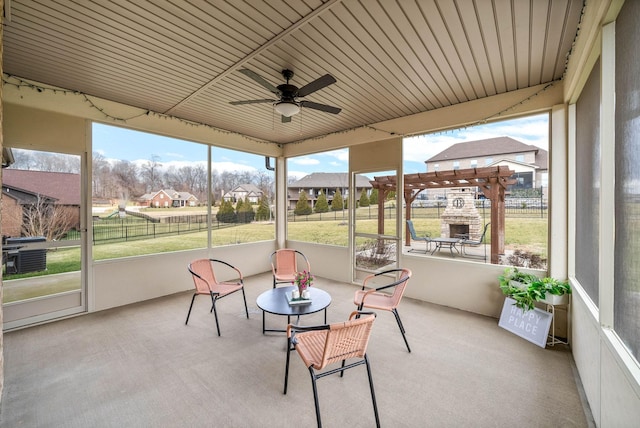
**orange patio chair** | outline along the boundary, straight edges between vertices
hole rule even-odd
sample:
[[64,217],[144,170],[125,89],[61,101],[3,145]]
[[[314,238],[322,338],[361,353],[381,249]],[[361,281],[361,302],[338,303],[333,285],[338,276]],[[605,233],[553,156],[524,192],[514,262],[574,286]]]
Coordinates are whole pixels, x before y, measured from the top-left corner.
[[[408,282],[413,273],[408,269],[402,269],[398,268],[389,270],[368,276],[364,279],[362,289],[355,292],[354,301],[360,311],[365,308],[391,311],[394,315],[401,332],[408,351],[411,352],[406,336],[404,327],[400,318],[397,308],[401,300]],[[370,281],[375,282],[376,277],[392,274],[398,279],[390,283],[374,288],[367,289],[367,286]]]
[[[243,297],[246,315],[248,320],[249,316],[243,284],[243,276],[239,269],[224,261],[213,259],[198,259],[189,264],[188,269],[192,276],[195,287],[195,292],[193,296],[185,324],[187,326],[193,305],[195,299],[197,295],[211,295],[212,307],[210,311],[214,313],[218,336],[220,336],[220,331],[216,307],[216,302],[220,299],[237,291],[241,290]],[[234,270],[240,278],[230,281],[218,281],[215,276],[213,266],[219,264],[221,269],[230,270]]]
[[[284,395],[287,391],[289,364],[291,351],[296,350],[309,371],[311,376],[317,423],[318,427],[322,427],[316,381],[320,378],[339,372],[342,378],[345,370],[364,364],[366,365],[375,418],[376,426],[380,426],[379,418],[370,366],[366,353],[372,327],[376,314],[372,312],[353,311],[350,316],[348,321],[335,323],[328,325],[306,326],[288,325],[287,330],[288,344],[284,385]],[[328,366],[335,363],[340,363],[339,367],[323,371]],[[347,359],[354,359],[356,360],[346,364]]]
[[311,272],[309,261],[304,254],[297,250],[293,249],[281,249],[273,252],[270,257],[273,276],[273,288],[276,288],[278,283],[289,283],[290,286],[295,279],[298,269],[298,258],[299,256],[306,265],[306,271]]

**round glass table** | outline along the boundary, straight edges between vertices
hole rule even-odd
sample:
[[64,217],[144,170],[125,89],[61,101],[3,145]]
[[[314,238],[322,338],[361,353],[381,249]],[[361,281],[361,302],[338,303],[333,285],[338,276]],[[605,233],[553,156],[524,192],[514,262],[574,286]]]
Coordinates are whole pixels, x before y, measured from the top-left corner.
[[295,286],[290,286],[286,287],[281,287],[270,289],[259,295],[256,301],[257,306],[263,311],[262,318],[262,326],[263,334],[268,331],[283,332],[287,330],[277,329],[265,329],[265,315],[267,312],[273,314],[287,316],[287,324],[290,323],[291,316],[299,316],[315,313],[324,310],[324,322],[326,325],[327,319],[327,314],[326,309],[331,303],[331,296],[327,292],[316,287],[309,287],[311,297],[310,302],[301,304],[290,304],[288,297],[295,288]]

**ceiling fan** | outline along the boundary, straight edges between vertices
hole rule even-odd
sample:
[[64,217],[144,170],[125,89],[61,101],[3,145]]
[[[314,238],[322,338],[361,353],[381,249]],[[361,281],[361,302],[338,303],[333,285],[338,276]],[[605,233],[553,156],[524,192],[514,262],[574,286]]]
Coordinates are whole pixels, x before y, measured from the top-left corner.
[[289,80],[293,78],[294,72],[288,69],[282,70],[282,75],[286,79],[286,83],[275,86],[270,83],[260,75],[248,69],[239,69],[241,73],[250,78],[274,94],[278,99],[259,99],[229,102],[233,105],[237,105],[263,103],[271,103],[276,111],[281,114],[283,123],[290,122],[292,116],[300,112],[302,107],[313,109],[334,114],[340,113],[341,109],[336,107],[305,100],[298,100],[298,98],[306,97],[312,93],[332,84],[337,82],[333,76],[327,74],[299,88],[289,83]]

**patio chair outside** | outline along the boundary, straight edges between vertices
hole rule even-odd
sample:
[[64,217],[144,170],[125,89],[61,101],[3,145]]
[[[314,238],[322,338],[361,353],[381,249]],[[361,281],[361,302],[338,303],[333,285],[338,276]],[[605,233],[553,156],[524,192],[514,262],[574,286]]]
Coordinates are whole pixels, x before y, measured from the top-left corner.
[[[426,243],[425,252],[425,254],[429,252],[432,240],[430,236],[427,233],[423,236],[418,236],[415,230],[412,220],[406,220],[407,225],[409,229],[410,234],[413,241],[422,241]],[[408,251],[409,252],[413,252],[414,250],[413,248]]]
[[[392,312],[395,317],[408,351],[411,352],[406,336],[406,332],[398,312],[397,308],[402,298],[408,282],[412,274],[411,270],[399,268],[389,270],[368,276],[364,279],[362,289],[355,292],[354,301],[360,311],[364,308],[383,310]],[[380,286],[376,288],[367,288],[369,282],[378,276],[394,274],[397,279],[385,285]]]
[[311,272],[309,261],[304,254],[297,250],[293,249],[281,249],[273,252],[270,257],[273,276],[273,288],[276,288],[277,284],[282,283],[289,283],[289,286],[294,281],[298,270],[298,257],[299,255],[306,265],[306,271]]
[[[213,259],[198,259],[189,264],[188,269],[192,276],[195,287],[195,292],[192,298],[185,324],[187,326],[193,305],[195,299],[197,295],[210,295],[212,302],[212,307],[210,311],[214,313],[218,337],[221,336],[216,307],[216,303],[219,299],[241,290],[242,292],[246,315],[249,320],[249,316],[243,284],[243,276],[239,269],[224,261]],[[231,269],[235,271],[240,278],[230,281],[217,281],[214,271],[214,265],[219,265],[220,269]]]
[[[380,423],[369,361],[366,354],[372,327],[376,314],[372,312],[365,312],[353,311],[350,316],[348,321],[335,323],[328,325],[306,326],[288,325],[287,330],[288,344],[284,385],[284,394],[287,394],[288,376],[291,350],[296,350],[309,371],[311,376],[317,423],[318,428],[322,426],[316,381],[320,378],[336,373],[343,377],[345,370],[364,364],[366,365],[376,424],[379,428]],[[335,363],[341,363],[340,367],[333,368],[322,372],[327,366]],[[346,364],[347,359],[354,359],[356,360]]]
[[[472,240],[468,239],[468,234],[466,238],[459,242],[462,248],[462,254],[465,256],[471,256],[465,252],[467,246],[473,247],[477,247],[483,244],[486,236],[487,230],[491,223],[487,223],[484,228],[483,232],[479,240]],[[485,251],[485,255],[484,257],[486,261],[486,248]]]

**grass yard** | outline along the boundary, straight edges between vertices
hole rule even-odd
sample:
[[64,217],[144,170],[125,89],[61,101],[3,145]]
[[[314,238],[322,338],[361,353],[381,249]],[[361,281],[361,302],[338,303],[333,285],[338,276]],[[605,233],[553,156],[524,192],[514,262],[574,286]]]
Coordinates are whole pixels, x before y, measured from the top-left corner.
[[[154,239],[144,239],[95,245],[93,247],[93,256],[95,260],[102,260],[207,247],[207,231],[185,234],[159,237]],[[531,252],[547,258],[547,219],[510,217],[506,219],[505,246],[508,250],[519,250]],[[293,240],[340,246],[347,246],[349,232],[347,222],[341,219],[328,221],[297,221],[288,223],[288,238]],[[256,222],[212,231],[212,246],[221,246],[275,239],[275,225],[271,222]],[[5,285],[11,285],[12,280],[32,277],[47,276],[80,270],[80,247],[64,247],[47,251],[47,271],[15,275],[4,275]],[[428,233],[432,236],[440,236],[440,220],[436,218],[414,218],[414,224],[418,234]],[[357,219],[356,226],[358,232],[375,234],[377,230],[377,220]],[[60,281],[59,287],[51,282],[45,294],[67,291],[69,281]],[[395,219],[385,220],[385,230],[389,233],[395,226]],[[5,295],[5,302],[34,296],[23,296],[11,294]],[[490,243],[490,233],[485,238]]]

